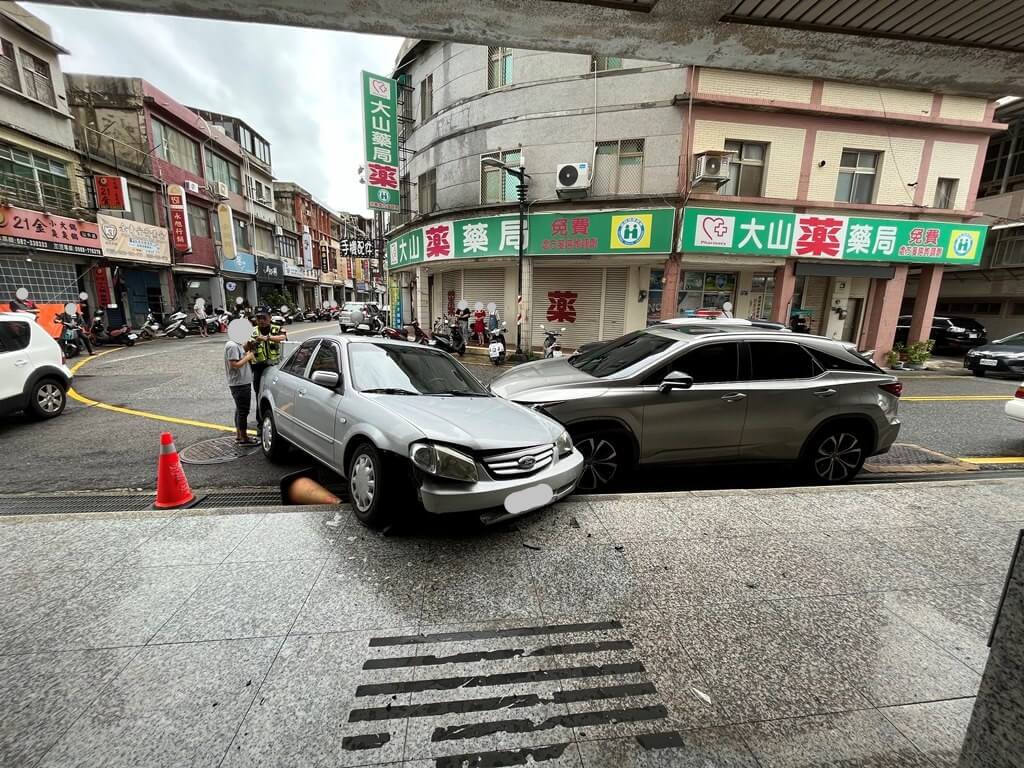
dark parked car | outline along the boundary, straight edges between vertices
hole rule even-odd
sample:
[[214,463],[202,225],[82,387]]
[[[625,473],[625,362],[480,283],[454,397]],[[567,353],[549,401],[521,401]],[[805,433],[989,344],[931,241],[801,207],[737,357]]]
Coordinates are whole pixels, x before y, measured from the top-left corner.
[[964,367],[970,370],[977,376],[983,376],[988,372],[996,372],[1020,374],[1024,374],[1024,333],[1018,333],[972,349],[965,356]]
[[[935,353],[946,352],[958,353],[987,343],[986,328],[974,319],[958,316],[937,316],[933,318],[930,337],[935,343],[934,349]],[[911,314],[899,317],[895,339],[897,343],[907,343],[912,318]]]

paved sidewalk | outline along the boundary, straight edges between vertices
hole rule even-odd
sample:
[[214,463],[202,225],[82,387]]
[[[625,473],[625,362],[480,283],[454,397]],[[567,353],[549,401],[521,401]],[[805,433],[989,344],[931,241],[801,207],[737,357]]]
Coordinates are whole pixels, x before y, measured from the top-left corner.
[[986,639],[1018,529],[1024,526],[1024,481],[1000,480],[815,489],[685,493],[575,499],[510,526],[463,536],[379,538],[330,508],[301,508],[0,519],[0,766],[493,766],[536,764],[553,767],[710,766],[781,768],[826,764],[893,767],[954,766],[987,655]]

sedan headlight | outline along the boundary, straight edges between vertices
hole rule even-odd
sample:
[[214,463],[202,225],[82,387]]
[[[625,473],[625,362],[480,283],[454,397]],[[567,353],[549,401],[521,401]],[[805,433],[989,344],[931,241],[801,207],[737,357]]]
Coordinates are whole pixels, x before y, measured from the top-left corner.
[[966,333],[966,328],[958,326],[951,326],[946,330],[953,333]]
[[476,463],[472,458],[456,450],[442,446],[437,446],[427,443],[414,443],[410,449],[410,459],[414,465],[426,473],[455,480],[466,482],[477,482],[479,478]]
[[563,457],[573,452],[573,442],[571,437],[567,431],[563,431],[557,439],[555,443],[556,449],[559,457]]

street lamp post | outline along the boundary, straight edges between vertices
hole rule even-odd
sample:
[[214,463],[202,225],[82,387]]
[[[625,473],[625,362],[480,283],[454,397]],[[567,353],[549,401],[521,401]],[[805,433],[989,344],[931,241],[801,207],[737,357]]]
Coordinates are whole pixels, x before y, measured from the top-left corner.
[[525,319],[522,312],[524,251],[525,243],[525,228],[527,208],[528,179],[531,177],[527,173],[521,155],[520,164],[517,168],[510,167],[497,158],[483,158],[482,163],[487,166],[499,168],[517,180],[517,196],[519,204],[519,223],[517,282],[516,351],[513,359],[517,362],[524,362],[527,358],[522,346],[522,324]]

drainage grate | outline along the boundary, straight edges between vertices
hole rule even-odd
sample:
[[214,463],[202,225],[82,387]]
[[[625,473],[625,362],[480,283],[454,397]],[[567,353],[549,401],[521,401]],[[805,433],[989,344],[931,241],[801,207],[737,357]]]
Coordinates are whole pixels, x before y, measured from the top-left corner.
[[[0,516],[125,512],[145,511],[150,509],[156,495],[152,493],[120,493],[74,494],[0,496]],[[200,491],[201,501],[193,508],[222,508],[281,505],[280,489],[263,487],[215,491],[204,494]]]
[[251,455],[259,450],[259,446],[238,446],[233,436],[224,436],[206,440],[183,448],[179,454],[182,463],[197,465],[204,465],[225,463]]
[[952,457],[911,444],[897,444],[893,445],[887,453],[869,458],[864,468],[869,472],[901,472],[956,471],[971,469],[972,467]]

